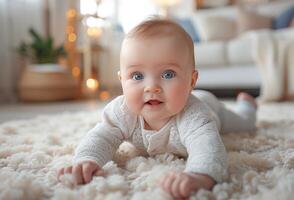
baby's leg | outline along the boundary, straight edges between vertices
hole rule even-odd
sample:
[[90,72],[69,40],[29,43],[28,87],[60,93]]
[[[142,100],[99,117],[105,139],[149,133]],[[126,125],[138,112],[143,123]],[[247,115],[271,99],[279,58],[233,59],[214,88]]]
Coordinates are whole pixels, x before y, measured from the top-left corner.
[[211,110],[213,115],[213,118],[216,120],[217,126],[220,130],[222,125],[221,118],[221,114],[224,107],[223,103],[222,103],[211,93],[207,91],[201,90],[195,90],[191,93],[195,96],[208,106]]
[[257,105],[255,100],[253,97],[246,93],[239,93],[237,99],[236,107],[233,109],[229,109],[224,106],[224,107],[220,113],[221,113],[222,132],[237,132],[248,131],[252,131],[256,129],[256,117]]
[[203,90],[193,90],[192,93],[195,96],[203,102],[207,104],[218,116],[220,111],[222,109],[223,105],[217,98],[217,97],[210,92]]
[[237,106],[233,110],[228,108],[221,102],[211,93],[206,91],[201,90],[197,90],[193,92],[193,94],[208,105],[218,116],[221,124],[221,132],[233,132],[250,131],[256,129],[256,104],[254,98],[249,95],[245,93],[239,93],[237,100]]

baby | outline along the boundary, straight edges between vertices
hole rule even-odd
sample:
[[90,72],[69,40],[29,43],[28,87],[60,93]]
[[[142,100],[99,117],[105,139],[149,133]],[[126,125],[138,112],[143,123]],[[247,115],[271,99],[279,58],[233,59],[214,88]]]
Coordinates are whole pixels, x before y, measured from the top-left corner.
[[202,188],[209,190],[217,183],[225,180],[227,176],[227,154],[223,143],[218,132],[241,131],[251,130],[255,129],[256,104],[254,98],[245,93],[238,94],[237,107],[234,111],[228,109],[210,93],[203,91],[195,91],[195,95],[191,94],[195,86],[199,73],[195,70],[194,47],[191,38],[181,27],[172,21],[159,19],[150,19],[139,24],[126,35],[122,45],[120,59],[120,70],[118,74],[123,90],[123,95],[116,98],[105,107],[103,115],[103,121],[95,126],[82,141],[76,149],[72,166],[66,167],[59,170],[58,177],[66,173],[71,173],[75,178],[77,184],[85,184],[90,182],[93,176],[103,174],[102,167],[106,162],[110,161],[121,143],[125,141],[131,142],[134,146],[150,155],[162,154],[168,152],[187,158],[185,171],[172,171],[161,178],[160,187],[175,198],[186,198],[193,192]]

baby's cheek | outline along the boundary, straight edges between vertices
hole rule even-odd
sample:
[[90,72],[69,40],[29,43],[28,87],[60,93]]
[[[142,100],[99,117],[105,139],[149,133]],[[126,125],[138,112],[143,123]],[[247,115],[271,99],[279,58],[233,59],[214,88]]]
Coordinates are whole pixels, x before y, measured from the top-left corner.
[[186,103],[188,96],[188,92],[187,92],[181,88],[175,88],[174,90],[170,90],[168,96],[169,94],[169,99],[171,102],[173,106],[173,107],[178,108],[179,108],[183,107]]
[[129,93],[127,94],[125,94],[126,103],[129,109],[133,112],[137,114],[139,114],[140,110],[142,106],[141,103],[142,105],[141,101],[141,97],[135,94]]

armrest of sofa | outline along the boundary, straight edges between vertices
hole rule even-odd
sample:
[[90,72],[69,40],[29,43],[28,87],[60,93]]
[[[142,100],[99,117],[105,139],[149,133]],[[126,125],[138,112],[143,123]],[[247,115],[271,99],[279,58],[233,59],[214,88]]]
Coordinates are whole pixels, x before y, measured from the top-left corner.
[[250,36],[254,42],[254,48],[256,51],[255,55],[256,57],[256,62],[260,72],[261,72],[262,83],[260,100],[264,102],[265,101],[272,101],[281,100],[285,98],[289,93],[289,82],[291,85],[291,78],[293,77],[289,76],[289,72],[292,73],[291,67],[292,57],[291,52],[293,52],[292,47],[294,40],[294,28],[288,28],[275,31],[256,31],[248,33],[248,36]]

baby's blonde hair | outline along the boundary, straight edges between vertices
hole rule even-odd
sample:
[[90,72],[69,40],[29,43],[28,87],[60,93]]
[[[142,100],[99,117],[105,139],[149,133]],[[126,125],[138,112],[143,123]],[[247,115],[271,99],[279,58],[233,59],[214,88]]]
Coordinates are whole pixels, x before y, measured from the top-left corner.
[[152,17],[142,22],[126,34],[125,39],[134,38],[147,38],[161,36],[174,36],[183,39],[184,42],[188,48],[190,55],[192,66],[193,67],[195,67],[194,49],[194,45],[192,40],[188,33],[179,25],[175,22],[171,20],[163,19],[161,19],[157,17]]

